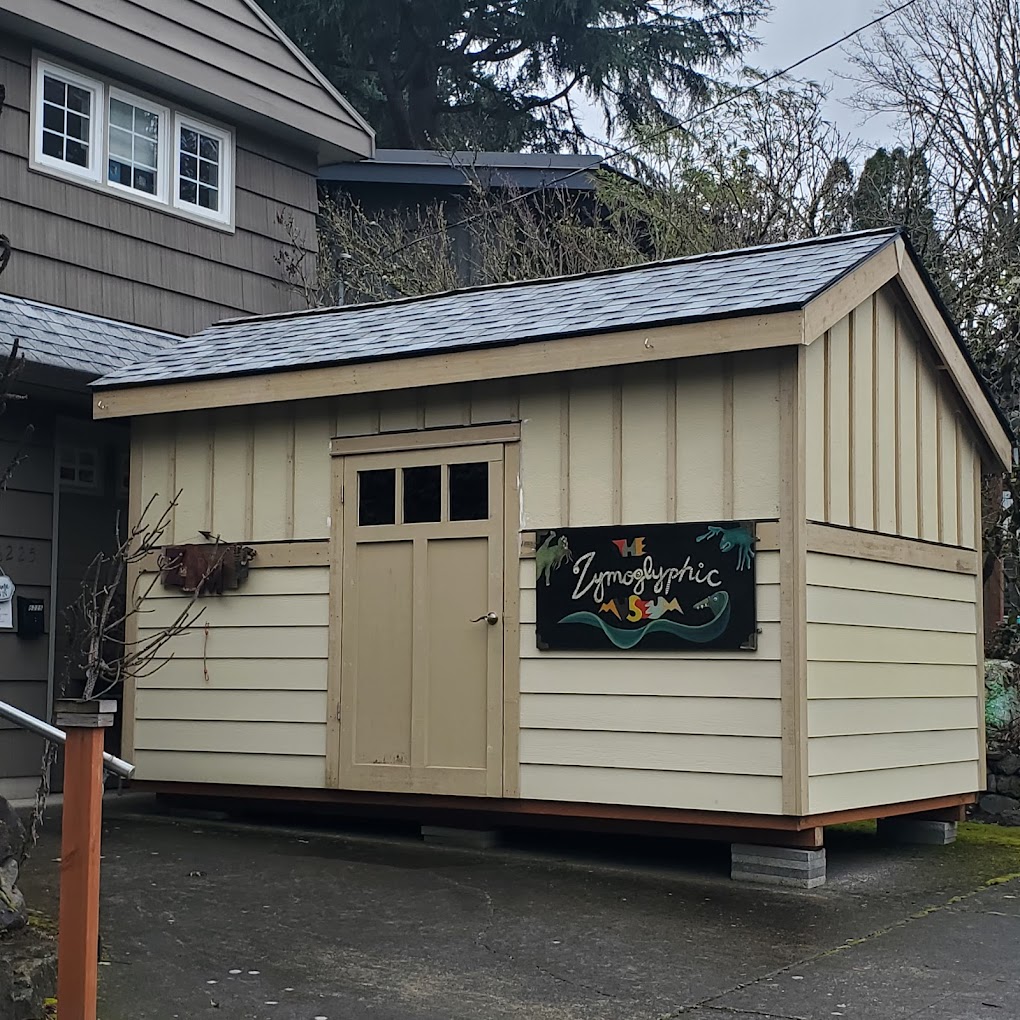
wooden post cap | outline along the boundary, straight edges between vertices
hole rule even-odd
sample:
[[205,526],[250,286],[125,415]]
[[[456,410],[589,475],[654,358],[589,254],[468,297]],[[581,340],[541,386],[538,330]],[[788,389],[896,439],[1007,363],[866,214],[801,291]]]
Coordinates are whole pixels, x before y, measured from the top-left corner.
[[55,704],[56,725],[61,728],[107,728],[112,726],[117,707],[117,701],[110,699],[83,701],[68,699],[58,699]]

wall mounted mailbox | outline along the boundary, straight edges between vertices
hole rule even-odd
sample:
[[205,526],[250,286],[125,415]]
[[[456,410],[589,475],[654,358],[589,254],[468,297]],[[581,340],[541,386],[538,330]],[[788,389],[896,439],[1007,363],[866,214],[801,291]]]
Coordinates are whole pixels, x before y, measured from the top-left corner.
[[17,631],[19,636],[23,638],[33,638],[41,636],[45,633],[44,601],[39,598],[17,596]]
[[701,648],[754,650],[756,643],[754,524],[720,523],[569,528],[539,533],[536,540],[537,647],[544,650],[671,650]]

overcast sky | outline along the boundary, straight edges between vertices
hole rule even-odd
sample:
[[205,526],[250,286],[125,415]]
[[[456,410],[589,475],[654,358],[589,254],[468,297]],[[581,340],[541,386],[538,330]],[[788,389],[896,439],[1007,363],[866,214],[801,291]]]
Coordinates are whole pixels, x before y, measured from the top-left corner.
[[[876,0],[773,0],[773,12],[768,22],[758,26],[758,33],[763,42],[761,47],[749,56],[749,62],[768,71],[788,66],[808,54],[872,19],[876,13]],[[892,142],[891,128],[887,124],[874,119],[864,122],[862,114],[841,102],[853,95],[854,85],[838,79],[838,73],[850,70],[845,56],[849,43],[839,49],[831,50],[798,69],[794,75],[832,85],[829,114],[843,130],[875,145]]]

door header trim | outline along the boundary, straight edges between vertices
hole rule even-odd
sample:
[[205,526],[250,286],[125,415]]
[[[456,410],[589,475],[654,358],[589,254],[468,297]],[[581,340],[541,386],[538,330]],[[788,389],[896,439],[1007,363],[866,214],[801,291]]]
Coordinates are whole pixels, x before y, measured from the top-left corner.
[[338,457],[351,455],[396,452],[450,447],[519,442],[521,434],[521,422],[505,422],[494,424],[424,429],[346,437],[332,438],[330,445],[331,456]]

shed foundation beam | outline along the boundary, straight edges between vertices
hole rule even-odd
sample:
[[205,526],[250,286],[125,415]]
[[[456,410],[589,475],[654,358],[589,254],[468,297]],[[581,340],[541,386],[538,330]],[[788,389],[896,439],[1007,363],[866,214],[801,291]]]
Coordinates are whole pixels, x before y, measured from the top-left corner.
[[824,848],[812,849],[767,846],[750,844],[731,844],[731,878],[735,880],[763,883],[809,889],[824,885],[826,877],[826,853]]
[[421,825],[421,832],[422,838],[426,843],[475,849],[488,849],[497,846],[500,838],[497,830],[475,829],[430,825]]
[[957,822],[927,818],[905,817],[880,818],[877,823],[877,832],[880,837],[891,842],[906,844],[939,845],[947,845],[955,842],[957,835]]

